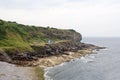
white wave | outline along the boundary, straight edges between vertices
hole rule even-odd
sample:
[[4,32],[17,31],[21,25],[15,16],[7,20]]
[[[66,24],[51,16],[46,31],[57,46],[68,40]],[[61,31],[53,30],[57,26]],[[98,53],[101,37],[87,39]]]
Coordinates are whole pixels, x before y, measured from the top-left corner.
[[47,67],[43,69],[45,70],[43,71],[47,71],[51,69],[52,68],[54,67]]
[[86,58],[84,57],[79,58],[82,60],[83,60]]
[[63,66],[67,63],[63,62],[65,63],[61,63],[59,66]]
[[91,62],[95,61],[91,58],[95,58],[95,56],[88,56],[86,57],[81,57],[81,61],[85,63]]
[[93,55],[91,55],[88,57],[94,59],[96,57]]
[[44,76],[45,80],[54,80],[49,76],[48,75],[48,71],[49,73],[48,69],[47,72],[46,70]]

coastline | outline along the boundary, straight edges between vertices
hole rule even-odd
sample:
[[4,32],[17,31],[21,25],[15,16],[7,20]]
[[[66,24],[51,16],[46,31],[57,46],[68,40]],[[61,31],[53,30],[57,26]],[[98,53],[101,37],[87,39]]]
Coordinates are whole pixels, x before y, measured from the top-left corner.
[[75,52],[69,51],[64,52],[64,54],[60,55],[55,55],[43,58],[39,58],[38,61],[37,61],[32,65],[39,65],[39,67],[43,68],[43,69],[47,67],[53,67],[60,64],[64,62],[68,62],[77,58],[80,58],[85,56],[89,54],[92,54],[93,52],[93,50],[99,51],[99,49],[103,49],[106,47],[101,47],[95,46],[91,45],[93,46],[90,46],[84,49],[79,50]]
[[48,76],[47,75],[47,71],[46,73],[47,69],[49,69],[55,66],[61,65],[65,62],[75,61],[73,60],[77,59],[81,59],[79,58],[84,57],[87,55],[89,55],[93,53],[93,51],[98,51],[99,49],[103,49],[103,47],[89,47],[88,49],[80,50],[79,50],[76,52],[67,52],[66,51],[67,55],[63,54],[65,55],[58,56],[54,56],[48,57],[44,59],[39,59],[39,62],[41,62],[41,64],[39,64],[39,68],[40,67],[44,69],[44,79],[47,80],[53,80]]
[[34,69],[33,72],[34,74],[35,72],[35,78],[34,76],[35,80],[40,80],[38,79],[43,80],[45,80],[45,75],[44,77],[45,73],[45,69],[49,67],[53,67],[57,65],[59,65],[65,62],[68,62],[77,58],[80,58],[92,53],[93,50],[97,50],[98,51],[100,49],[104,49],[104,47],[100,47],[90,44],[84,44],[84,48],[83,46],[82,49],[78,50],[80,49],[77,50],[77,49],[74,51],[75,50],[71,51],[65,51],[65,52],[58,55],[47,56],[47,57],[42,58],[38,58],[37,62],[36,60],[34,61],[35,60],[31,61],[15,61],[11,64],[15,64],[18,66],[26,67],[24,66],[28,67],[28,66]]
[[66,54],[56,56],[52,56],[44,58],[38,60],[37,65],[38,63],[40,67],[43,68],[49,67],[53,67],[60,64],[64,62],[68,62],[77,58],[79,58],[83,57],[88,54],[91,54],[92,52],[92,50],[79,50],[76,52],[66,52]]

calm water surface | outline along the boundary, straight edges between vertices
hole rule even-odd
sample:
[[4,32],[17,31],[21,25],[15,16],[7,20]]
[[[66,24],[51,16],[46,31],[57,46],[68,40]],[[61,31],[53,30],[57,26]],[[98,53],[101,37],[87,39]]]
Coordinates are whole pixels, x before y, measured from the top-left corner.
[[83,57],[80,59],[76,59],[75,61],[67,62],[69,63],[64,63],[60,65],[56,66],[52,68],[46,69],[46,73],[45,74],[46,80],[120,80],[120,38],[85,38],[84,37],[83,42],[88,43],[90,43],[95,44],[99,46],[103,46],[108,47],[104,50],[100,50],[96,55],[96,52],[92,52],[94,53],[90,55],[85,56],[87,57]]

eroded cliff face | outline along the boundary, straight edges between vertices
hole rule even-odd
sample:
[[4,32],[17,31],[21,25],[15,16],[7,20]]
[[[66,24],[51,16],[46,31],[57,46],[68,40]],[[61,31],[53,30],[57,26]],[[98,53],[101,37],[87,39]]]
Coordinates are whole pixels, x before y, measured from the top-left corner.
[[52,28],[48,30],[50,31],[48,33],[47,29],[45,32],[43,32],[46,36],[47,37],[50,39],[52,38],[56,38],[62,40],[67,40],[75,42],[80,42],[82,39],[82,35],[78,32],[76,32],[76,31],[72,29],[64,30]]

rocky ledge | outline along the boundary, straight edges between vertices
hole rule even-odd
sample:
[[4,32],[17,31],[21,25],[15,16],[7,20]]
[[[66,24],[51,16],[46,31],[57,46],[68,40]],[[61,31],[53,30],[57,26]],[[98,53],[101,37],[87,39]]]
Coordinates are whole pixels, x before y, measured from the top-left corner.
[[34,66],[38,65],[45,66],[53,66],[61,63],[66,61],[70,61],[71,59],[78,58],[81,56],[83,56],[87,54],[89,54],[93,51],[92,50],[98,49],[97,50],[105,48],[103,47],[99,47],[91,44],[87,44],[79,42],[65,41],[62,42],[49,44],[45,44],[44,46],[34,46],[36,45],[32,46],[34,45],[30,46],[36,51],[32,52],[28,52],[18,53],[20,54],[16,53],[12,54],[12,55],[8,53],[3,52],[5,51],[0,50],[0,59],[1,61],[5,61],[11,63],[24,66]]
[[34,65],[38,65],[43,68],[50,67],[54,67],[52,66],[58,65],[64,62],[68,62],[77,58],[80,58],[86,56],[84,55],[88,55],[94,52],[93,51],[93,50],[97,50],[98,52],[99,49],[103,49],[106,47],[99,47],[94,45],[88,44],[86,44],[82,43],[82,48],[78,50],[77,49],[68,51],[65,51],[63,54],[59,55],[54,55],[43,58],[39,58],[37,62],[34,62],[33,66]]

